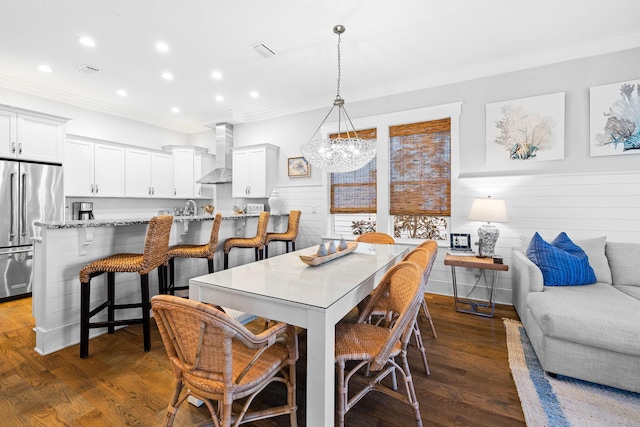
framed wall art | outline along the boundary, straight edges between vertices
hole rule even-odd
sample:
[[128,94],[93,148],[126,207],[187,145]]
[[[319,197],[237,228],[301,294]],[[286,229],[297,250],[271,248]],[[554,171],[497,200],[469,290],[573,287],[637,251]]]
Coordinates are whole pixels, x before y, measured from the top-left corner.
[[525,162],[564,159],[565,99],[564,92],[486,104],[486,163],[519,165]]
[[307,160],[303,157],[295,157],[291,158],[288,158],[288,177],[310,177],[310,165]]
[[634,80],[592,87],[590,89],[590,156],[598,156],[636,154],[640,153],[640,80]]

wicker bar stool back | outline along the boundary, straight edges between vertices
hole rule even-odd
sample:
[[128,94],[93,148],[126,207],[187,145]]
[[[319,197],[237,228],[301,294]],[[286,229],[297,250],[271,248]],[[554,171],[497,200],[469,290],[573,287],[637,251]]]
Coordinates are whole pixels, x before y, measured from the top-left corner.
[[207,259],[208,263],[208,273],[214,273],[214,255],[218,242],[218,236],[220,227],[222,220],[222,216],[219,212],[215,217],[212,226],[209,241],[205,244],[198,245],[194,244],[180,244],[169,247],[167,256],[168,262],[169,279],[167,283],[167,288],[164,293],[174,294],[176,290],[183,290],[188,289],[188,285],[176,287],[175,285],[174,262],[175,258],[200,258]]
[[[143,324],[144,350],[149,351],[151,346],[150,333],[150,303],[148,274],[157,268],[160,286],[160,290],[164,288],[164,280],[166,276],[164,266],[166,262],[170,232],[174,217],[167,215],[151,218],[148,228],[143,253],[120,253],[89,263],[82,268],[79,274],[79,278],[81,286],[81,309],[80,358],[87,358],[89,351],[89,330],[93,328],[108,328],[108,333],[113,333],[116,326]],[[134,272],[140,274],[141,297],[141,303],[116,304],[115,291],[115,272]],[[107,300],[92,310],[90,308],[90,279],[107,272]],[[115,320],[115,310],[141,308],[142,312],[142,318]],[[103,311],[106,307],[108,321],[90,322],[91,318]]]
[[[415,390],[407,359],[406,350],[420,306],[420,301],[423,297],[421,280],[422,272],[418,265],[412,262],[402,261],[389,269],[372,295],[366,310],[360,316],[357,323],[337,323],[336,331],[335,359],[338,377],[338,426],[344,426],[345,414],[369,391],[376,390],[409,404],[413,409],[417,425],[422,427],[422,422]],[[388,328],[363,322],[369,317],[368,310],[377,306],[384,299],[387,310],[396,313],[392,328]],[[387,387],[380,382],[390,374],[397,372],[403,377],[406,396]],[[355,393],[349,391],[353,377],[358,377],[357,383],[365,385]],[[369,376],[359,375],[361,370],[371,371]],[[354,362],[349,364],[349,371],[344,370],[347,362]]]
[[[426,292],[426,285],[436,258],[438,250],[438,243],[434,240],[426,240],[417,246],[420,248],[424,248],[428,250],[432,253],[433,260],[429,265],[428,270],[424,274],[426,278],[424,281],[425,289]],[[424,316],[429,322],[433,337],[437,339],[437,335],[434,324],[427,305],[426,301],[423,301],[422,307]]]
[[[164,426],[172,426],[179,406],[191,395],[204,402],[209,410],[215,426],[228,426],[281,415],[289,414],[291,426],[296,426],[296,372],[295,365],[298,358],[297,336],[294,327],[281,322],[256,336],[242,325],[211,305],[168,295],[157,295],[152,298],[152,308],[176,381],[174,393],[168,406]],[[280,406],[252,411],[248,410],[255,396],[272,382],[281,382],[287,387],[287,402]],[[232,402],[246,397],[240,412],[232,413]]]
[[289,213],[288,225],[287,230],[283,233],[267,233],[265,247],[265,258],[268,258],[269,243],[275,241],[285,242],[285,252],[289,253],[289,243],[291,243],[291,250],[295,252],[295,243],[298,233],[301,214],[301,210],[291,210]]
[[357,242],[369,243],[378,244],[394,244],[395,241],[393,237],[385,233],[377,232],[369,232],[371,233],[366,233],[358,236],[356,239]]
[[224,256],[224,269],[228,269],[228,257],[229,253],[232,248],[254,248],[255,252],[255,260],[257,261],[263,259],[266,240],[267,229],[270,216],[270,212],[261,212],[258,221],[256,236],[249,238],[241,238],[237,237],[226,239],[223,246]]

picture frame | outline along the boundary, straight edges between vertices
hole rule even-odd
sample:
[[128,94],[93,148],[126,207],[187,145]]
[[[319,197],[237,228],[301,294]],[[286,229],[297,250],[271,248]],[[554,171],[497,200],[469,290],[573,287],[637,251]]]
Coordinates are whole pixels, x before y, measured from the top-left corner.
[[450,233],[450,249],[456,251],[472,251],[471,244],[471,235],[467,233]]
[[288,177],[310,177],[310,165],[307,160],[303,157],[293,157],[288,159]]

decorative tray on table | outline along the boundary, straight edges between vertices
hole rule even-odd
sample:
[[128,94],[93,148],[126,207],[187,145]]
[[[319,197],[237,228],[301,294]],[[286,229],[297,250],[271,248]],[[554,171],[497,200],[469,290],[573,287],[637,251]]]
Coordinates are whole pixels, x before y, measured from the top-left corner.
[[300,255],[300,259],[306,264],[312,266],[316,266],[348,254],[354,251],[359,244],[355,242],[347,243],[347,249],[339,250],[334,253],[325,256],[311,255],[308,256]]

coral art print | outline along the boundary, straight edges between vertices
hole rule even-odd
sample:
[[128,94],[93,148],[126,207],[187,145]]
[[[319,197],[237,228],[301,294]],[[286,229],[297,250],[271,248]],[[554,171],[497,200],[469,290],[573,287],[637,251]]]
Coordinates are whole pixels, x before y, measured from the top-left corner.
[[564,159],[564,122],[565,96],[564,92],[488,104],[486,104],[486,163],[508,163],[516,165],[525,162]]
[[590,156],[623,155],[640,153],[640,80],[635,80],[594,87],[590,88]]

